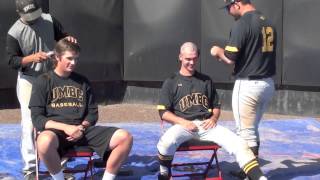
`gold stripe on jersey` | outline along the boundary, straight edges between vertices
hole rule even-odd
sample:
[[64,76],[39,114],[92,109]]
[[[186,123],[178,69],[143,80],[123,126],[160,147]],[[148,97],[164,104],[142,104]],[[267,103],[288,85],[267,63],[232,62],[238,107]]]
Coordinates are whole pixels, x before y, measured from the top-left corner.
[[166,107],[163,105],[157,105],[157,110],[166,110]]
[[258,162],[255,160],[251,162],[246,165],[245,165],[243,169],[246,174],[248,174],[249,171],[253,168],[257,166],[259,166]]
[[238,52],[239,51],[237,47],[230,46],[226,46],[225,49],[226,51],[233,52]]

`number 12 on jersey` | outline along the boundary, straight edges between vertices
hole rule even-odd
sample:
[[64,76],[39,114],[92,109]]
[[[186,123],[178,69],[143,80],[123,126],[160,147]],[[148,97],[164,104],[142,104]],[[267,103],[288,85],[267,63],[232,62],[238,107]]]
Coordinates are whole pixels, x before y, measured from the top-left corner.
[[262,52],[273,52],[274,42],[273,44],[274,39],[274,35],[273,28],[271,27],[263,27],[262,29],[263,41]]

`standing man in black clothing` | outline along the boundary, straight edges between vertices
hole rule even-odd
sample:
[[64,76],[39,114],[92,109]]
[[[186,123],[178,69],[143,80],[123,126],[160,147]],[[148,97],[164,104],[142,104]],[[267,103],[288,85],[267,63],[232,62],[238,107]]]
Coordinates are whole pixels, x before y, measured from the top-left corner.
[[179,60],[181,64],[179,71],[164,81],[161,91],[158,108],[161,119],[172,124],[172,125],[163,135],[160,139],[157,145],[160,165],[160,170],[159,179],[170,179],[171,175],[171,165],[175,151],[182,143],[193,138],[201,140],[213,141],[235,156],[239,165],[252,180],[264,180],[267,178],[263,174],[255,157],[245,141],[231,131],[217,124],[218,119],[220,115],[220,102],[213,82],[210,77],[196,71],[195,67],[198,60],[198,50],[196,45],[191,42],[185,42],[180,49]]
[[88,146],[98,153],[99,157],[106,158],[110,152],[106,165],[106,169],[102,180],[113,180],[122,163],[124,162],[130,152],[133,140],[131,134],[124,130],[114,127],[95,126],[98,118],[98,109],[93,96],[89,81],[83,76],[74,72],[73,71],[79,58],[80,48],[78,44],[62,39],[55,46],[55,69],[39,76],[35,82],[33,88],[29,107],[32,115],[32,121],[37,130],[42,132],[38,135],[36,143],[40,159],[44,162],[54,180],[65,180],[61,169],[60,158],[67,149],[75,145],[81,145]]
[[218,60],[235,67],[233,73],[236,79],[233,91],[232,100],[232,107],[238,134],[244,139],[245,139],[255,155],[258,156],[260,143],[258,128],[261,119],[275,91],[274,82],[272,78],[275,74],[276,68],[276,30],[272,24],[261,12],[257,11],[253,4],[251,4],[250,0],[225,0],[225,8],[230,15],[234,17],[236,21],[231,30],[229,40],[224,49],[214,45],[211,49],[211,54]]
[[35,79],[38,75],[51,69],[51,64],[47,52],[51,51],[54,47],[55,41],[66,37],[71,41],[77,42],[73,37],[67,35],[58,21],[49,14],[42,13],[42,10],[36,0],[16,0],[16,10],[20,17],[12,26],[9,30],[7,36],[6,49],[8,56],[8,63],[11,68],[18,70],[17,87],[16,85],[17,96],[20,104],[21,114],[21,127],[22,131],[21,136],[21,153],[24,164],[23,171],[25,180],[29,179],[33,180],[35,176],[35,156],[33,140],[33,129],[30,111],[28,107],[31,93],[32,85]]

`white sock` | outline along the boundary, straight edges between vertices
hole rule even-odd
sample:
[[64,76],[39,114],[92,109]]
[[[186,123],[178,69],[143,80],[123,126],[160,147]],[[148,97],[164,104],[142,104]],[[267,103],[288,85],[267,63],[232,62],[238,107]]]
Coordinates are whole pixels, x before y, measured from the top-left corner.
[[64,180],[64,175],[62,171],[63,170],[60,171],[56,174],[53,175],[52,173],[51,176],[52,176],[54,180]]
[[262,176],[258,179],[261,180],[266,180],[268,179],[264,176]]
[[160,165],[160,174],[164,175],[168,175],[169,172],[167,167],[166,166]]
[[114,180],[116,176],[116,175],[110,173],[106,171],[105,170],[102,180]]

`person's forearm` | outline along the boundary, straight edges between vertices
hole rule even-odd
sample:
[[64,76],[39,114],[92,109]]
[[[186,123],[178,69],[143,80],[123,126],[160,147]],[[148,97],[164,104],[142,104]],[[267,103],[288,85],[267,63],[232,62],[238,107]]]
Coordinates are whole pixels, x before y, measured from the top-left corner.
[[219,119],[221,110],[217,108],[213,108],[215,109],[212,109],[212,117],[211,115],[210,119],[214,119],[215,121],[219,121],[217,120]]
[[21,64],[23,67],[30,63],[34,61],[33,56],[29,55],[29,56],[22,57]]
[[56,130],[66,131],[64,130],[70,126],[70,125],[63,123],[52,120],[48,120],[45,125],[45,129],[58,129]]
[[224,53],[221,53],[220,58],[220,60],[229,65],[233,65],[234,63],[235,62],[226,57]]
[[218,46],[213,46],[211,49],[211,55],[217,58],[218,60],[223,62],[229,65],[233,65],[234,63],[235,62],[231,60],[227,57],[226,57],[224,52],[226,51],[222,48]]
[[167,111],[163,113],[162,118],[164,120],[168,122],[169,123],[174,124],[178,124],[182,125],[186,120],[183,118],[177,116],[173,113],[169,111]]

